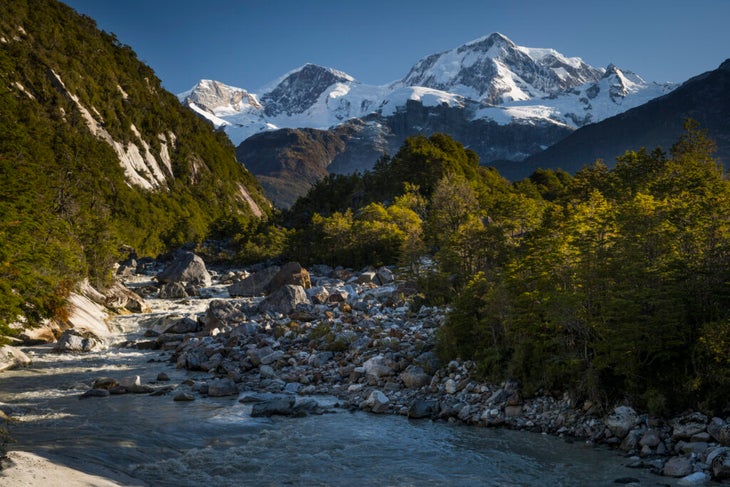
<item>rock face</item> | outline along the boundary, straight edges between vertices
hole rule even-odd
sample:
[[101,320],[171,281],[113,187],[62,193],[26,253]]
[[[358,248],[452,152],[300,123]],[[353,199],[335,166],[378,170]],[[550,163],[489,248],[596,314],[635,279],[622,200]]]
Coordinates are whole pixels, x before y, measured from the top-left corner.
[[30,365],[32,360],[23,352],[17,348],[5,345],[6,346],[0,346],[0,372],[16,368]]
[[201,287],[208,287],[213,282],[202,258],[191,252],[177,252],[173,261],[160,273],[157,276],[157,280],[162,283],[182,282],[188,284]]

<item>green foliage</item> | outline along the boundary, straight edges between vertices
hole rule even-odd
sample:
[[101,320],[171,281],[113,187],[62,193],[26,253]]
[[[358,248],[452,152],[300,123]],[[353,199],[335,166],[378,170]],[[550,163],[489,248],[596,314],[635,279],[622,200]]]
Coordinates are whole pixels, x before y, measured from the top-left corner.
[[[693,406],[719,412],[728,406],[725,392],[730,381],[730,367],[725,340],[730,316],[730,185],[711,156],[712,144],[695,125],[689,122],[685,134],[669,153],[641,150],[623,155],[612,172],[600,163],[582,170],[572,180],[543,172],[534,174],[528,183],[515,184],[516,192],[501,198],[492,206],[493,226],[503,228],[503,244],[507,249],[480,263],[454,302],[454,309],[439,335],[439,349],[444,356],[476,359],[483,374],[496,379],[511,377],[521,381],[526,392],[559,389],[609,405],[613,401],[626,399],[655,413],[675,412]],[[516,211],[523,211],[526,203],[532,204],[520,225],[514,227]],[[483,254],[489,253],[489,245],[476,246]],[[509,223],[499,221],[510,214]]]
[[[141,255],[153,255],[183,243],[203,241],[216,223],[228,217],[245,221],[255,218],[241,191],[247,190],[266,215],[268,206],[255,180],[236,160],[231,142],[180,104],[175,96],[163,90],[152,70],[140,62],[130,47],[121,45],[114,35],[98,31],[92,19],[77,15],[72,9],[54,0],[4,2],[0,25],[0,36],[5,39],[0,50],[0,262],[0,335],[8,333],[8,325],[22,317],[31,325],[61,312],[67,294],[77,281],[88,276],[96,286],[110,283],[112,266],[121,257],[118,248],[133,248]],[[131,185],[108,138],[125,145],[134,144],[144,152],[145,144],[166,176],[166,182],[153,191]],[[109,137],[91,133],[100,126]],[[94,121],[87,120],[80,106],[87,110]]]

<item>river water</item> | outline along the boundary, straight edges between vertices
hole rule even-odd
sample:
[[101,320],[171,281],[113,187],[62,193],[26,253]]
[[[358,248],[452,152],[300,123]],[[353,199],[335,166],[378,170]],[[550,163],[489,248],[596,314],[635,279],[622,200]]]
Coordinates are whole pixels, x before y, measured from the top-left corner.
[[[139,375],[143,383],[154,382],[159,372],[169,374],[173,386],[188,378],[205,379],[207,373],[179,370],[168,362],[170,353],[113,347],[103,352],[80,355],[56,355],[47,346],[25,348],[34,362],[30,368],[0,373],[0,402],[9,406],[20,419],[9,427],[16,442],[10,448],[50,455],[54,460],[85,471],[99,466],[133,478],[128,485],[171,486],[351,486],[534,486],[586,486],[617,485],[616,479],[634,478],[641,485],[676,485],[676,481],[624,466],[627,460],[616,452],[539,434],[475,427],[346,411],[333,407],[330,414],[300,418],[250,418],[250,407],[232,398],[197,397],[193,402],[174,402],[171,395],[130,394],[78,400],[95,378]],[[149,316],[133,315],[114,319],[120,330],[119,341],[140,333],[139,320]],[[151,301],[157,313],[181,312],[164,303]],[[334,398],[319,398],[323,404],[335,405]],[[192,302],[199,310],[204,302]]]

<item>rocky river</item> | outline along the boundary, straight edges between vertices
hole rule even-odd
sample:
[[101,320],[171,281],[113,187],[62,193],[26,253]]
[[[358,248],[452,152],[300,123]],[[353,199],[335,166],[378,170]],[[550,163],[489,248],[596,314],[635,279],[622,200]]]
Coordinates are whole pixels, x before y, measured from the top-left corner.
[[517,383],[489,384],[472,379],[473,364],[460,362],[440,363],[433,350],[433,335],[445,318],[446,309],[414,306],[407,287],[387,268],[358,271],[317,266],[307,271],[294,263],[211,273],[191,255],[181,255],[162,271],[152,263],[119,270],[127,286],[144,298],[124,300],[127,312],[113,316],[107,337],[67,330],[55,344],[23,347],[32,364],[0,374],[0,409],[10,416],[11,448],[39,452],[81,469],[99,465],[125,476],[127,485],[645,485],[697,485],[721,479],[730,448],[724,446],[727,422],[696,413],[660,422],[623,405],[605,417],[593,411],[590,404],[573,404],[568,396],[523,398]]

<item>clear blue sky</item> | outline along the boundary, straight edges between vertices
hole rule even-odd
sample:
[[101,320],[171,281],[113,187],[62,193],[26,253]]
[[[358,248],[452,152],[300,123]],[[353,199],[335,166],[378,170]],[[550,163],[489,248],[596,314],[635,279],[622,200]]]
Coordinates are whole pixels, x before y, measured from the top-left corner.
[[342,70],[366,84],[383,84],[403,77],[414,63],[426,55],[444,51],[493,32],[500,32],[524,47],[552,47],[567,56],[577,56],[597,68],[611,63],[639,74],[649,81],[680,81],[715,68],[730,56],[730,0],[614,0],[610,1],[482,0],[255,0],[63,0],[73,8],[95,19],[100,29],[115,33],[120,41],[133,47],[140,59],[152,67],[167,89],[176,94],[191,88],[200,79],[214,79],[253,91],[291,70],[309,62]]

